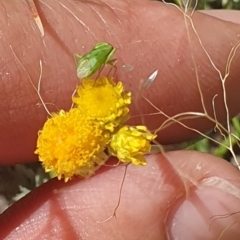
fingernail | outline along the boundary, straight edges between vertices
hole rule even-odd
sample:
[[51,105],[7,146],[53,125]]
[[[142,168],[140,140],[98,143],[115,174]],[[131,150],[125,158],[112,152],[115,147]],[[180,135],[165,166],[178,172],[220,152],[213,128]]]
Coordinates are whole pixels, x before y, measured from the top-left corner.
[[240,189],[233,185],[233,184],[222,178],[216,177],[211,177],[206,179],[205,179],[196,187],[187,192],[188,195],[178,200],[178,201],[169,212],[167,223],[167,231],[170,239],[195,239],[193,240],[224,239],[239,239],[240,233]]

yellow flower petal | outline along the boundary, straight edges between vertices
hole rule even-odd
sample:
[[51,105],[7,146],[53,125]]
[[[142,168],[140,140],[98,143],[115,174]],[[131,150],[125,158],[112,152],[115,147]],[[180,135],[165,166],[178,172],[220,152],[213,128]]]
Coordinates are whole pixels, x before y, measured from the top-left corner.
[[150,151],[151,147],[151,146],[150,142],[157,137],[156,136],[156,135],[150,133],[145,126],[138,126],[134,127],[128,126],[123,126],[117,133],[113,135],[108,149],[111,154],[118,157],[121,162],[127,163],[131,163],[135,165],[147,165],[144,155]]
[[128,107],[131,102],[131,93],[124,91],[123,86],[121,82],[115,83],[112,80],[105,77],[102,77],[95,80],[89,79],[82,79],[82,85],[77,88],[78,97],[73,97],[73,101],[84,113],[100,123],[104,128],[112,132],[117,127],[128,119],[128,114],[129,110]]
[[65,178],[65,182],[74,175],[78,175],[86,177],[94,173],[97,166],[103,164],[107,157],[103,152],[110,139],[109,134],[100,129],[99,124],[89,119],[78,109],[72,109],[68,112],[64,112],[62,109],[58,114],[54,114],[51,118],[47,120],[43,128],[39,133],[37,144],[37,149],[34,153],[39,154],[39,158],[43,165],[46,171],[51,171],[55,172],[59,179]]

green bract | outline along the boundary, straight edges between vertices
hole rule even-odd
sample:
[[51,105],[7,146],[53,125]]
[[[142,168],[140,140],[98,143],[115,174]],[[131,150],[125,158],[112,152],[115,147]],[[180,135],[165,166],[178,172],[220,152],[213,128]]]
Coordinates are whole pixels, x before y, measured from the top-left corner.
[[99,70],[101,70],[104,65],[108,64],[113,66],[115,64],[116,60],[117,59],[111,59],[113,56],[116,50],[111,44],[107,43],[99,43],[95,45],[95,46],[91,51],[86,54],[82,56],[78,54],[74,54],[77,62],[77,77],[81,79],[90,77]]

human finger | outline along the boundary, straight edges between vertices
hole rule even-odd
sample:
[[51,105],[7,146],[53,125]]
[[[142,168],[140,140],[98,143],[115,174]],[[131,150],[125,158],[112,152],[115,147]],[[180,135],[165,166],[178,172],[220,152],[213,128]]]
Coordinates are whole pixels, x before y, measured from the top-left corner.
[[[169,152],[165,155],[154,155],[148,157],[148,165],[144,167],[129,166],[121,194],[119,192],[125,169],[122,165],[107,171],[102,170],[90,179],[84,180],[76,179],[68,183],[54,179],[38,188],[14,205],[0,216],[0,222],[2,229],[0,233],[1,239],[24,239],[27,235],[32,239],[38,239],[43,236],[46,240],[50,238],[79,239],[117,239],[150,239],[217,239],[223,232],[222,239],[238,239],[239,233],[238,224],[231,225],[239,220],[239,214],[230,214],[239,211],[239,192],[240,182],[239,173],[235,168],[225,161],[209,155],[190,151]],[[116,211],[116,218],[106,219],[113,214],[120,197],[120,204]]]
[[[43,107],[36,106],[41,102],[30,81],[37,86],[40,73],[39,60],[43,62],[41,86],[41,94],[44,102],[54,104],[46,106],[52,111],[69,108],[71,104],[71,95],[77,82],[75,64],[72,54],[75,52],[84,53],[97,42],[106,41],[117,47],[118,69],[117,79],[122,80],[125,84],[125,89],[133,92],[132,116],[137,114],[142,115],[155,111],[139,94],[140,79],[146,79],[153,70],[159,69],[158,77],[145,94],[154,105],[170,115],[187,111],[197,111],[202,110],[200,98],[193,71],[189,71],[192,66],[189,60],[190,52],[187,36],[182,14],[175,8],[163,5],[157,2],[139,1],[107,1],[101,2],[59,1],[39,1],[36,6],[44,28],[44,36],[42,37],[34,19],[24,1],[17,4],[4,0],[2,3],[7,14],[1,14],[2,22],[1,28],[4,33],[1,43],[1,52],[2,56],[0,65],[3,69],[2,73],[1,90],[0,142],[1,148],[0,162],[6,164],[35,160],[34,151],[36,146],[37,133],[46,119],[47,115]],[[203,15],[196,14],[194,18],[199,33],[208,45],[210,52],[217,62],[220,68],[224,67],[226,57],[230,49],[228,44],[236,35],[239,29],[236,25]],[[221,82],[215,72],[206,60],[205,55],[200,46],[196,52],[196,61],[200,60],[201,72],[204,77],[200,80],[203,85],[204,98],[208,109],[212,110],[212,99],[216,92],[219,96],[216,106],[219,121],[225,119],[226,113],[223,105],[220,99],[222,88]],[[235,103],[239,99],[238,84],[239,68],[233,63],[231,76],[228,80],[227,88],[229,109],[232,115],[236,114],[240,108]],[[183,128],[176,126],[159,133],[161,143],[170,143],[190,138],[191,133]],[[143,118],[150,129],[158,127],[165,119],[161,116],[147,116]],[[197,127],[204,132],[212,126],[207,121],[191,121],[192,127]],[[120,67],[125,63],[134,66],[134,70],[127,73]],[[216,49],[221,49],[221,58],[217,57]],[[133,118],[136,124],[142,124],[141,119]],[[210,25],[215,25],[215,31],[211,31]],[[141,31],[137,29],[138,24],[142,25]],[[7,16],[10,16],[9,21],[5,21]],[[123,9],[130,9],[129,13]],[[216,37],[220,41],[215,41]],[[193,44],[197,42],[196,38]]]

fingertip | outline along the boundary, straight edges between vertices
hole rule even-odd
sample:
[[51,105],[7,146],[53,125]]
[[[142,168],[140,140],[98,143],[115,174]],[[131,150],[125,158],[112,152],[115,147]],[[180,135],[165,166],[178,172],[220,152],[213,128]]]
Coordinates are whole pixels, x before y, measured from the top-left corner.
[[168,155],[170,161],[176,168],[185,183],[186,189],[186,195],[182,196],[174,203],[170,209],[167,222],[167,231],[171,239],[179,238],[183,239],[238,239],[240,234],[239,225],[240,214],[238,214],[240,210],[239,208],[240,204],[239,192],[240,184],[239,171],[229,163],[223,160],[207,154],[188,152],[188,158],[183,161],[176,160],[175,156],[177,153],[181,160],[181,155],[187,153],[183,151],[170,153]]
[[[240,234],[239,225],[240,216],[239,212],[240,200],[235,194],[240,191],[238,188],[222,178],[211,177],[213,178],[205,179],[205,181],[212,181],[212,185],[204,185],[204,181],[199,184],[196,189],[191,189],[186,196],[176,202],[169,212],[168,219],[168,228],[167,230],[172,239],[180,238],[181,239],[220,239],[238,239]],[[231,187],[231,193],[229,191]]]

